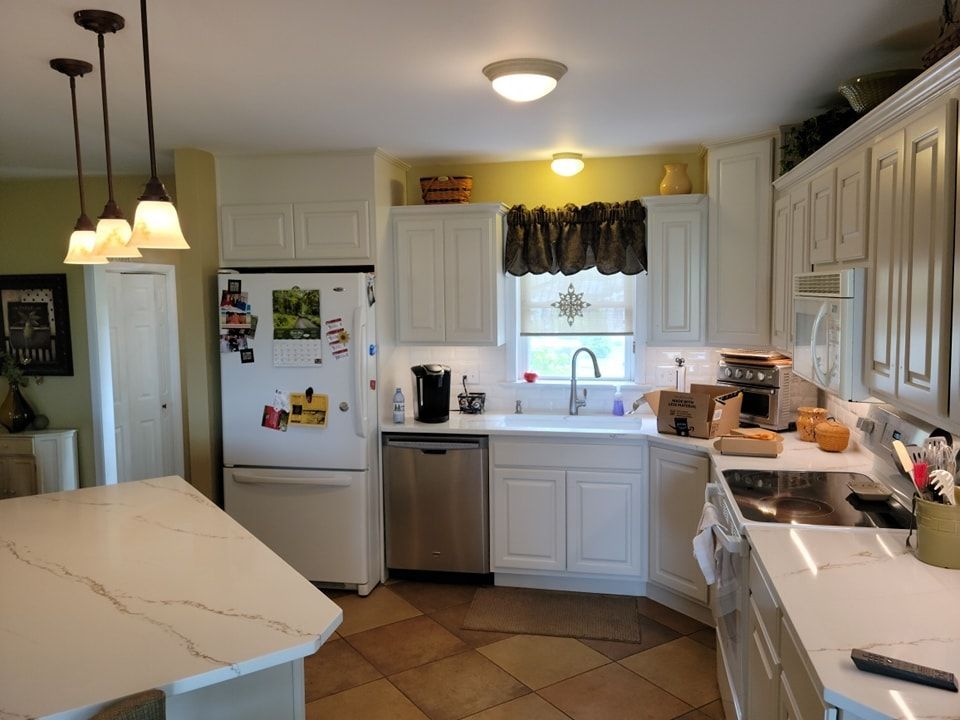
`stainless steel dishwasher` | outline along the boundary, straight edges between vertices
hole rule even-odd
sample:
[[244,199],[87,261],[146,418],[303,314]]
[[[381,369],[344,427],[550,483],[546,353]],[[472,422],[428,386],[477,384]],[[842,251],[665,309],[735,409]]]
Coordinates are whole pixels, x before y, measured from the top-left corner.
[[475,573],[489,573],[489,522],[488,441],[487,437],[438,435],[390,434],[383,436],[383,468],[387,567],[391,569]]

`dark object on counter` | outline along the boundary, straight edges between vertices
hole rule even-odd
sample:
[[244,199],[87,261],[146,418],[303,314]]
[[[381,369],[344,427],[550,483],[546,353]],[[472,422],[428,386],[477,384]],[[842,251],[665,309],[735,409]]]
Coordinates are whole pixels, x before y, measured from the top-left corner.
[[917,68],[891,70],[862,75],[847,80],[840,84],[838,90],[847,99],[854,111],[860,114],[865,114],[888,98],[901,88],[919,75],[923,71]]
[[459,412],[469,414],[483,414],[485,403],[485,393],[481,392],[469,392],[466,383],[466,374],[462,379],[464,392],[458,395]]
[[878,674],[906,681],[957,692],[958,688],[956,676],[949,672],[873,653],[860,649],[852,649],[851,658],[858,669],[862,671]]
[[7,394],[0,406],[0,424],[11,433],[18,433],[28,428],[34,419],[35,415],[33,410],[21,392],[19,384],[14,383],[9,385]]
[[437,423],[446,422],[449,418],[451,383],[451,368],[438,364],[424,364],[411,367],[414,380],[415,395],[414,402],[414,416],[416,421],[427,423]]

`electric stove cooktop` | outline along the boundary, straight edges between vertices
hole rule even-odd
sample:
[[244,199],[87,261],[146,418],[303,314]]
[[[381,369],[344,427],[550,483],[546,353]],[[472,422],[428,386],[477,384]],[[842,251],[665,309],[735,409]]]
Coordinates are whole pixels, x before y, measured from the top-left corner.
[[848,487],[849,481],[870,479],[862,474],[846,472],[727,470],[723,474],[743,517],[749,521],[854,527],[910,528],[911,512],[893,498],[882,501],[865,501],[858,498]]

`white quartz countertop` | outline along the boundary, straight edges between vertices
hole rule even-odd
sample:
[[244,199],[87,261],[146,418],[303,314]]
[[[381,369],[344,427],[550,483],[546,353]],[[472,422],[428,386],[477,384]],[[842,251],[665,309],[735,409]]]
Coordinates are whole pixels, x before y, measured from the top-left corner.
[[0,501],[0,720],[73,716],[81,710],[149,688],[160,688],[172,696],[301,658],[314,652],[342,622],[342,610],[210,501],[177,476]]

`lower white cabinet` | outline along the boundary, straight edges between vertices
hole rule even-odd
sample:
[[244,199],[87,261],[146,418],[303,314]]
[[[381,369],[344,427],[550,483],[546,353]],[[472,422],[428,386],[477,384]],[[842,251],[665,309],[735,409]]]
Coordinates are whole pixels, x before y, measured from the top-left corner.
[[77,489],[79,484],[78,471],[76,430],[40,430],[0,436],[0,499],[4,498]]
[[494,571],[551,571],[555,574],[586,574],[640,577],[644,570],[644,539],[646,483],[643,468],[643,447],[636,445],[601,445],[577,442],[561,444],[493,438],[494,465],[492,495],[492,562]]
[[694,455],[654,446],[650,446],[650,580],[699,602],[707,603],[707,586],[692,552],[692,540],[695,534],[704,502],[704,494],[709,474],[709,459],[701,455]]

